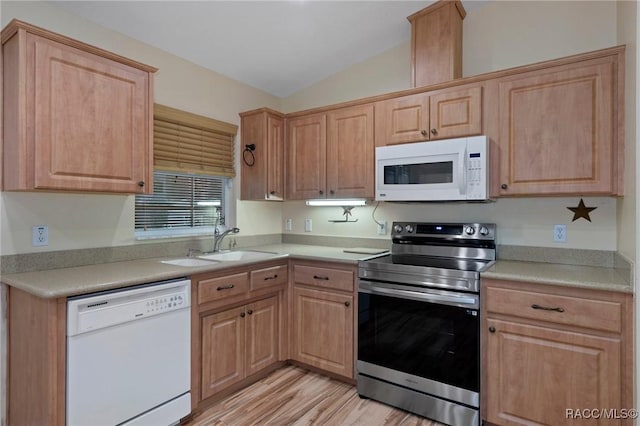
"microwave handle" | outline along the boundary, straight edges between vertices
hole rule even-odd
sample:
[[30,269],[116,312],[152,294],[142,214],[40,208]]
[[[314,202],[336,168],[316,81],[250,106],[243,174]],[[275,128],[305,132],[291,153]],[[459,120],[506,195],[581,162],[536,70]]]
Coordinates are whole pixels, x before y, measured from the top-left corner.
[[459,189],[459,193],[463,195],[466,194],[466,185],[465,176],[466,176],[465,172],[467,167],[466,166],[467,151],[465,146],[465,149],[459,153],[458,181]]

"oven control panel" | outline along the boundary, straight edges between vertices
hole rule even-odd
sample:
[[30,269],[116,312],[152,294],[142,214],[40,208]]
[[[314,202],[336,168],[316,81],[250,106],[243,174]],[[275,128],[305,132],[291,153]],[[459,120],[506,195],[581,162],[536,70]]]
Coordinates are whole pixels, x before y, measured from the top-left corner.
[[436,223],[414,222],[394,222],[392,229],[392,238],[410,236],[415,237],[451,239],[451,238],[464,239],[491,240],[495,240],[496,229],[496,225],[492,223]]

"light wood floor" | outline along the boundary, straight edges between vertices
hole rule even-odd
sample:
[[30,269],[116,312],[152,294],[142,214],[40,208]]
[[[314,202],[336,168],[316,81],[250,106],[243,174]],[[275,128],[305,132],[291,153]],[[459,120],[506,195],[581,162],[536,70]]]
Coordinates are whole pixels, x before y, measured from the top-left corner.
[[420,426],[439,426],[440,424],[379,403],[371,400],[360,399],[353,386],[292,366],[285,366],[262,380],[218,402],[185,426],[293,425],[297,426],[310,425],[344,426],[348,425],[369,426],[385,425]]

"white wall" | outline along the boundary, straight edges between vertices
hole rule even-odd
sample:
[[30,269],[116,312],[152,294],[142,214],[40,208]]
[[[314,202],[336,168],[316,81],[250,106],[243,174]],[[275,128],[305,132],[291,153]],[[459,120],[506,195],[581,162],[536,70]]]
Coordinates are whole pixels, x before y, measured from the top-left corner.
[[[3,28],[11,19],[16,18],[83,41],[136,60],[160,68],[155,77],[155,102],[240,125],[239,112],[266,106],[275,109],[281,109],[280,99],[181,59],[175,56],[99,26],[44,2],[18,1],[4,1],[0,2],[1,22]],[[6,193],[0,193],[0,254],[5,255],[21,253],[135,244],[134,233],[134,196],[37,193]],[[256,205],[238,202],[233,207],[237,212],[238,219],[234,225],[240,227],[243,235],[279,233],[281,229],[280,205],[258,206],[257,210],[261,216],[261,221],[248,219],[249,212],[256,211]],[[36,248],[31,246],[31,227],[40,224],[49,226],[50,246]],[[240,187],[239,179],[235,182],[234,189]]]
[[[493,1],[469,11],[463,23],[463,75],[468,76],[604,48],[617,45],[617,7],[614,1],[580,1],[564,2],[518,1]],[[587,206],[599,207],[591,213],[592,223],[581,219],[572,223],[573,214],[565,207],[578,205],[579,197],[553,198],[501,199],[495,203],[485,205],[469,204],[401,204],[381,203],[376,216],[387,220],[483,220],[498,223],[499,244],[607,250],[616,250],[618,210],[616,199],[608,197],[592,197],[584,199]],[[360,97],[372,96],[386,91],[408,89],[410,84],[410,45],[409,42],[318,83],[283,100],[283,107],[288,111],[301,110]],[[312,235],[355,235],[360,237],[385,238],[377,235],[375,223],[370,219],[371,208],[354,208],[354,216],[361,218],[354,224],[330,224],[328,220],[342,217],[339,209],[307,207],[302,203],[287,202],[283,211],[283,219],[290,218],[294,220],[293,234],[304,233],[303,224],[305,218],[312,218],[314,223]],[[567,224],[568,243],[553,243],[552,230],[553,224]],[[379,76],[386,76],[387,80],[367,78],[367,69]],[[633,176],[634,164],[627,164],[627,175]],[[626,238],[627,251],[631,252],[634,242]],[[625,209],[626,216],[635,214],[635,209]]]
[[[160,68],[156,80],[156,101],[234,123],[239,123],[238,112],[263,106],[290,112],[410,87],[410,59],[408,42],[284,99],[276,98],[74,16],[47,3],[2,1],[2,25],[15,17],[88,42]],[[465,76],[617,45],[617,4],[609,1],[540,2],[536,1],[495,1],[471,10],[464,21],[463,62]],[[586,198],[587,205],[599,207],[592,214],[592,223],[581,220],[571,223],[572,215],[565,207],[576,205],[580,197],[501,200],[491,205],[470,205],[446,204],[437,206],[384,204],[380,207],[387,221],[414,218],[418,220],[463,217],[494,221],[498,226],[501,244],[572,247],[615,250],[620,239],[626,252],[634,251],[635,242],[616,232],[617,221],[629,222],[636,212],[628,203],[618,203],[612,198]],[[0,229],[3,233],[0,254],[133,244],[133,196],[34,194],[15,194],[1,193],[0,198]],[[299,203],[236,202],[237,225],[245,235],[281,232],[284,215],[301,224],[305,217],[314,217],[313,235],[342,235],[346,232],[365,237],[380,238],[371,220],[360,219],[358,224],[339,229],[326,221],[340,216],[340,212],[309,208]],[[42,250],[30,246],[31,226],[40,224],[49,225],[50,245]],[[568,224],[569,241],[564,246],[551,242],[551,226],[557,223]],[[633,176],[634,164],[627,164],[627,175]],[[354,209],[354,214],[363,214],[373,208]],[[72,206],[79,212],[71,215],[65,205]],[[302,229],[294,226],[294,233],[305,233]],[[240,188],[237,180],[233,187]]]

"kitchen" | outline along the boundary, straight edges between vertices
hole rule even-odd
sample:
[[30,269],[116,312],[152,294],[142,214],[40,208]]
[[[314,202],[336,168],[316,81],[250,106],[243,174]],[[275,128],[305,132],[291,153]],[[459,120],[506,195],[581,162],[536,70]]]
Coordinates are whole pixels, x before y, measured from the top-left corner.
[[[498,224],[500,246],[543,247],[551,249],[585,249],[597,252],[617,252],[632,261],[636,259],[634,161],[636,140],[633,90],[636,73],[634,66],[636,39],[634,17],[636,13],[633,2],[535,3],[494,2],[470,11],[464,21],[463,75],[472,75],[627,43],[626,62],[626,131],[625,198],[603,197],[584,197],[586,205],[598,208],[591,215],[592,223],[582,219],[571,223],[571,213],[565,208],[578,205],[579,197],[540,198],[502,198],[494,203],[467,206],[460,210],[459,205],[381,204],[374,215],[390,224],[394,220],[426,220],[437,220],[494,222]],[[272,96],[205,70],[178,58],[78,18],[46,3],[2,2],[2,26],[15,17],[160,68],[155,80],[155,102],[239,124],[238,112],[267,107],[280,111],[296,111],[408,88],[409,47],[408,43],[312,87],[283,99]],[[12,256],[25,253],[138,245],[131,230],[134,207],[133,197],[112,195],[5,193],[0,196],[2,216],[1,231],[3,264],[15,261]],[[321,244],[345,236],[380,240],[380,244],[388,244],[388,235],[378,236],[375,223],[370,219],[374,206],[355,207],[351,213],[359,222],[347,224],[327,222],[341,217],[340,208],[309,208],[301,201],[278,203],[238,201],[231,206],[235,210],[236,224],[242,231],[237,238],[239,245],[252,238],[268,240],[272,234],[289,234],[293,242],[304,241]],[[38,250],[31,246],[32,225],[48,224],[50,246]],[[386,67],[393,77],[371,81],[359,78],[368,67]],[[563,244],[553,243],[552,228],[554,224],[567,224],[568,242]],[[305,219],[312,219],[313,227],[309,234],[304,231]],[[285,219],[292,219],[292,231],[285,231]],[[254,219],[258,211],[261,221]],[[542,36],[552,37],[552,42]]]

